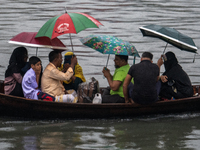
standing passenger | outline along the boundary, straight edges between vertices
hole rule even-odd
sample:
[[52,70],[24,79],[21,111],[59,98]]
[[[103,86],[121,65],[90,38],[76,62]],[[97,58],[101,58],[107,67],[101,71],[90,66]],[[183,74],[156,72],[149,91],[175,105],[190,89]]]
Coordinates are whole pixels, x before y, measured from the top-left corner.
[[8,67],[5,73],[5,77],[4,86],[5,84],[4,88],[5,94],[16,96],[24,97],[22,87],[21,85],[23,76],[24,74],[23,70],[26,65],[27,61],[28,55],[27,49],[24,47],[19,47],[15,49],[14,50],[10,58]]

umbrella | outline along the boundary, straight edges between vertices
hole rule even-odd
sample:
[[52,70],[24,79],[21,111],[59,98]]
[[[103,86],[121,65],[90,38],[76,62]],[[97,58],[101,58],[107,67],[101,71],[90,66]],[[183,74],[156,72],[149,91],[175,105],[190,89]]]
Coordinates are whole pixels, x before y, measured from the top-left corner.
[[167,42],[166,46],[163,52],[164,53],[168,43],[169,43],[178,48],[182,50],[189,51],[187,52],[197,53],[197,48],[194,43],[192,38],[188,36],[183,34],[176,30],[172,28],[167,27],[163,27],[158,25],[151,24],[151,25],[144,26],[139,28],[143,35],[143,36],[147,36],[154,37],[161,39]]
[[[116,37],[108,35],[89,35],[79,40],[83,43],[83,44],[98,51],[99,52],[105,54],[109,54],[108,56],[108,60],[110,55],[110,54],[121,55],[125,55],[137,57],[140,57],[135,47],[130,43],[126,41],[124,41]],[[107,68],[108,61],[107,59],[107,63],[106,66]],[[135,59],[134,60],[135,62]]]
[[98,28],[100,24],[101,25],[102,25],[100,22],[89,15],[82,13],[74,12],[76,13],[69,13],[65,12],[67,13],[57,16],[56,16],[48,20],[40,29],[36,36],[37,37],[41,37],[45,36],[51,38],[49,39],[53,39],[58,36],[65,34],[70,34],[70,38],[72,47],[72,51],[73,49],[72,41],[71,37],[71,33],[75,33],[76,34],[83,30],[87,29],[88,28]]
[[[48,48],[61,50],[62,51],[67,50],[66,46],[57,38],[52,39],[52,40],[46,37],[35,38],[35,37],[37,33],[38,32],[23,32],[18,34],[8,41],[8,43],[19,45],[21,45],[26,46],[40,48],[38,47],[44,48]],[[36,54],[37,56],[37,52],[36,50]]]

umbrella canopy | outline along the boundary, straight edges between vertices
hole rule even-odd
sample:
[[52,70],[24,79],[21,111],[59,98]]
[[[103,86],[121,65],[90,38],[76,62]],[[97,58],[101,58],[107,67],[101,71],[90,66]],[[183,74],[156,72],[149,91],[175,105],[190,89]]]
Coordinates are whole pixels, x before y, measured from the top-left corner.
[[69,33],[74,33],[76,34],[83,30],[87,29],[88,28],[98,28],[100,24],[101,25],[102,25],[100,22],[89,15],[82,13],[74,12],[76,13],[66,13],[52,18],[45,23],[40,29],[36,37],[40,37],[45,36],[50,38],[51,39],[52,39],[58,36]]
[[[151,24],[151,25],[144,26],[139,28],[143,35],[144,36],[146,36],[155,37],[163,40],[182,50],[184,50],[190,52],[197,53],[197,48],[192,38],[188,36],[183,34],[176,30],[172,28],[160,26],[158,25]],[[166,46],[165,49],[167,46],[166,44]]]
[[135,47],[130,43],[126,41],[124,41],[116,37],[108,35],[90,35],[81,39],[80,40],[83,44],[100,52],[101,53],[105,54],[109,54],[122,55],[135,56],[139,57],[139,55]]
[[57,38],[52,39],[52,40],[46,37],[35,38],[35,37],[37,33],[38,32],[23,32],[18,34],[8,41],[8,43],[19,45],[27,46],[31,47],[35,47],[39,48],[41,47],[45,48],[58,49],[62,51],[67,50],[66,46]]
[[81,39],[80,40],[83,44],[89,47],[94,49],[103,54],[109,54],[122,55],[126,55],[131,56],[140,57],[135,47],[130,43],[126,41],[121,40],[116,37],[108,35],[90,35]]

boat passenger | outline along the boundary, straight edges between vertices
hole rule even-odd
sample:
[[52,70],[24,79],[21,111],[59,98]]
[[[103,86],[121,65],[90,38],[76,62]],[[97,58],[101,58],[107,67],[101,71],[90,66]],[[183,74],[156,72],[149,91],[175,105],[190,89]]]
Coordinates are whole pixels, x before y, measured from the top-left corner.
[[102,72],[107,80],[109,85],[109,89],[107,88],[104,92],[102,98],[102,103],[125,103],[125,101],[123,91],[123,83],[128,72],[130,67],[128,63],[128,56],[122,55],[115,55],[114,64],[115,62],[115,69],[116,67],[113,77],[110,73],[110,71],[109,69],[104,67]]
[[40,83],[39,83],[41,78],[42,70],[42,66],[41,61],[38,57],[34,56],[33,56],[29,59],[29,63],[31,67],[25,74],[22,81],[22,87],[25,99],[26,98],[38,100],[39,99],[46,101],[55,101],[55,98],[52,96],[48,94],[41,91],[39,87],[40,87]]
[[[189,76],[187,74],[178,63],[178,61],[174,53],[172,52],[168,52],[160,58],[163,62],[162,57],[164,57],[164,62],[165,72],[161,75],[160,80],[161,82],[160,97],[164,99],[176,99],[189,97],[193,96],[193,90]],[[160,67],[163,63],[158,66]]]
[[[145,105],[148,104],[155,102],[158,100],[158,96],[160,87],[160,82],[158,82],[159,78],[159,67],[155,64],[152,63],[153,55],[149,52],[144,52],[142,55],[140,63],[131,66],[131,67],[125,79],[123,86],[123,91],[126,103],[131,103],[135,102],[136,103]],[[134,85],[129,84],[132,78],[134,78]],[[130,90],[131,88],[130,93],[129,93],[128,88],[129,85]],[[128,97],[128,95],[130,95],[131,98]]]
[[25,73],[26,69],[23,68],[26,68],[27,61],[28,57],[28,53],[26,48],[24,47],[17,47],[13,52],[11,55],[9,62],[9,64],[5,73],[4,88],[5,94],[16,96],[24,97],[22,87],[21,85],[23,76]]
[[65,89],[61,81],[68,80],[72,77],[74,73],[72,68],[74,68],[74,67],[77,62],[77,58],[75,57],[74,56],[71,60],[71,67],[67,68],[64,68],[64,72],[60,71],[59,71],[58,67],[61,67],[62,63],[62,57],[61,53],[57,50],[56,50],[49,52],[49,62],[50,62],[46,67],[43,73],[41,83],[42,92],[49,94],[55,97],[57,99],[54,101],[59,102],[65,102],[76,103],[77,101],[77,96],[76,91],[72,90],[65,90]]
[[[70,80],[67,80],[63,81],[63,84],[66,90],[75,89],[73,90],[77,91],[78,87],[79,84],[86,81],[84,76],[83,73],[82,67],[77,63],[79,62],[77,62],[74,67],[73,69],[74,73],[72,77],[71,76]],[[64,65],[68,65],[69,66],[71,65],[71,61],[72,57],[76,57],[73,52],[67,52],[66,54],[65,52],[64,58],[64,62],[61,67],[60,70],[62,70]]]

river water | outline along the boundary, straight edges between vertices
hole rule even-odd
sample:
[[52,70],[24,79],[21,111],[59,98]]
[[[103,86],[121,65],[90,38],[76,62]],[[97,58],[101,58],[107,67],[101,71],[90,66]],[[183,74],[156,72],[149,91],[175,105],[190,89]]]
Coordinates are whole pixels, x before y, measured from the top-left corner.
[[[154,58],[153,60],[155,64],[165,48],[166,43],[158,39],[147,37],[143,37],[139,29],[143,25],[156,24],[174,28],[186,35],[192,37],[197,47],[200,47],[200,33],[199,29],[200,21],[200,0],[194,0],[190,1],[186,0],[120,0],[116,1],[110,0],[70,0],[66,1],[58,0],[36,0],[32,1],[18,0],[0,0],[0,34],[0,79],[4,80],[4,73],[8,64],[9,58],[16,45],[8,44],[9,39],[21,32],[37,32],[44,23],[50,18],[65,12],[65,7],[68,12],[82,12],[90,15],[97,19],[104,25],[97,29],[88,29],[77,34],[72,34],[74,50],[86,78],[95,77],[99,82],[101,86],[108,86],[107,82],[103,77],[101,70],[106,64],[107,56],[99,53],[82,45],[79,39],[90,34],[100,34],[113,35],[130,42],[135,46],[140,55],[145,51],[153,52]],[[185,113],[183,114],[160,115],[154,116],[146,116],[138,118],[89,120],[33,120],[29,119],[0,117],[0,150],[15,149],[24,149],[28,150],[45,149],[56,149],[60,150],[69,149],[117,149],[138,150],[175,149],[196,150],[200,149],[200,113]],[[193,63],[194,54],[180,50],[168,44],[167,51],[172,51],[176,54],[180,64],[190,77],[192,84],[200,84],[200,62],[200,58],[197,54]],[[42,61],[44,68],[48,63],[48,54],[50,50],[39,48],[38,55]],[[59,37],[66,46],[71,50],[69,35],[63,35]],[[108,67],[113,74],[115,68],[113,62],[114,56],[110,56]],[[29,57],[36,54],[36,48],[27,47],[29,53]],[[133,64],[133,58],[130,57],[129,64]],[[137,57],[136,64],[141,60]],[[161,73],[165,70],[162,66]]]

